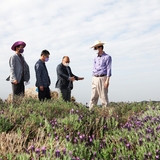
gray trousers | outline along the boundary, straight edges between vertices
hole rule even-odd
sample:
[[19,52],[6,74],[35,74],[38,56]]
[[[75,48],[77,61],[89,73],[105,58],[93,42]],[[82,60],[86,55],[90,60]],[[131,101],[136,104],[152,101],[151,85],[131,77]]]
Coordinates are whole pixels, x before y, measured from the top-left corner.
[[98,101],[99,97],[102,104],[102,107],[107,107],[108,103],[109,105],[108,94],[108,88],[105,88],[104,85],[105,82],[107,77],[105,76],[103,77],[93,77],[92,80],[92,88],[91,99],[89,105],[89,109],[93,109],[91,108],[95,105],[97,105]]
[[59,89],[59,96],[62,95],[63,100],[66,101],[70,102],[71,98],[71,89],[69,88],[65,89]]

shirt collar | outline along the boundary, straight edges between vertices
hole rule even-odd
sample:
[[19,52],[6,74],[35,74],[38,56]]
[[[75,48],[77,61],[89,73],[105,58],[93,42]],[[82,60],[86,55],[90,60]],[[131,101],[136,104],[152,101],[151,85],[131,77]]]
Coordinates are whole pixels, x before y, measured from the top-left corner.
[[103,50],[103,53],[101,55],[97,55],[97,57],[101,57],[106,54],[105,53]]

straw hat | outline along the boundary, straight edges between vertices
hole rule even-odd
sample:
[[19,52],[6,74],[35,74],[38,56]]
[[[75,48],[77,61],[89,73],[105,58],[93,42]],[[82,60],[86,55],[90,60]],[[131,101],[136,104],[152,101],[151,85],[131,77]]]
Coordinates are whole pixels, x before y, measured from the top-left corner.
[[106,43],[104,42],[100,42],[102,41],[98,40],[96,41],[95,41],[94,45],[90,48],[93,48],[98,46],[102,46]]

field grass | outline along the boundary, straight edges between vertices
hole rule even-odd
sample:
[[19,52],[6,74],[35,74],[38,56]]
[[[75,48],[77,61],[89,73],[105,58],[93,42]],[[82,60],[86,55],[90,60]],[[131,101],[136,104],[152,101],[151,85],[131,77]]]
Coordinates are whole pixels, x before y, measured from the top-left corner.
[[84,105],[76,103],[66,103],[62,100],[54,100],[43,102],[39,102],[38,100],[30,99],[18,100],[14,105],[1,101],[0,102],[0,159],[5,160],[58,160],[127,160],[134,160],[160,159],[160,103],[153,102],[117,103],[111,103],[106,109],[95,106],[93,110],[89,111]]

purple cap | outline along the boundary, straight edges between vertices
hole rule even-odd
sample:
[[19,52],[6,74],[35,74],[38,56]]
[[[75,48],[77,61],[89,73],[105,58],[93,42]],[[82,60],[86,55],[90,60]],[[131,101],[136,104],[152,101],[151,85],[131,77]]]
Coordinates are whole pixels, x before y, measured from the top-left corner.
[[18,41],[14,43],[11,48],[14,52],[15,51],[17,46],[22,45],[23,47],[23,49],[26,45],[26,43],[22,41]]

